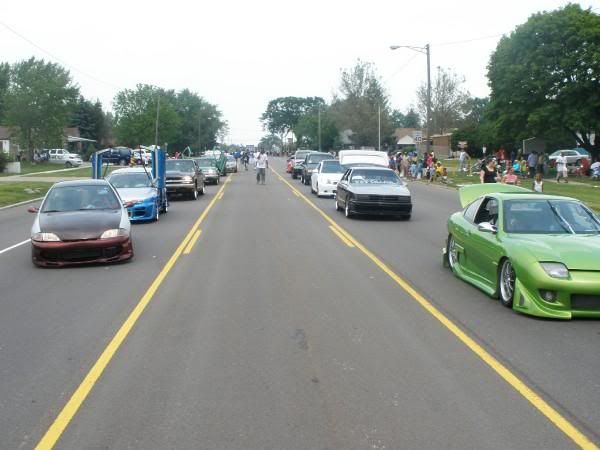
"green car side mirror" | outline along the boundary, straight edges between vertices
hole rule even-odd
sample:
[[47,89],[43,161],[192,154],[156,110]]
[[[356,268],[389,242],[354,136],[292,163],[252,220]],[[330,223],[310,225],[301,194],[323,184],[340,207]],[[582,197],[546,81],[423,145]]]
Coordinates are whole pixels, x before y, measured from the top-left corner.
[[489,222],[483,222],[478,225],[478,231],[490,233],[495,234],[497,233],[497,227]]

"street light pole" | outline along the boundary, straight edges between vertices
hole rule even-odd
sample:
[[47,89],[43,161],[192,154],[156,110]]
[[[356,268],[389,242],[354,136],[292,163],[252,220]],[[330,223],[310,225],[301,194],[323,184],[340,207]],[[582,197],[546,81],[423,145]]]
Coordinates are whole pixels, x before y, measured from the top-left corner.
[[415,51],[425,54],[427,58],[427,107],[426,128],[427,132],[426,147],[426,152],[429,153],[430,149],[431,123],[431,86],[430,63],[430,44],[427,44],[423,47],[410,46],[402,45],[394,45],[390,46],[390,50],[395,50],[401,48],[408,48]]
[[319,106],[318,113],[318,146],[320,152],[322,150],[321,141],[321,117],[320,108]]

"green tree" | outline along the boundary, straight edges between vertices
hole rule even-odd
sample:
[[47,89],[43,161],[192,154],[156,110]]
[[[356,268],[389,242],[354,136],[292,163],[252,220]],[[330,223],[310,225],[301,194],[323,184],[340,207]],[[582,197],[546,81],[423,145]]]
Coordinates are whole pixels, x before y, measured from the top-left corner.
[[155,128],[157,113],[159,109],[158,132],[158,144],[161,145],[165,142],[173,142],[178,138],[181,119],[176,109],[176,95],[174,91],[143,84],[138,84],[135,89],[126,89],[117,93],[114,102],[114,130],[119,143],[125,145],[132,146],[153,144],[155,140]]
[[227,123],[223,119],[222,114],[216,105],[211,104],[194,92],[185,89],[176,94],[175,105],[176,111],[180,119],[180,125],[179,132],[177,137],[170,146],[176,150],[182,150],[188,146],[202,150],[213,148],[216,144],[218,140],[222,140],[223,134],[227,129]]
[[263,136],[259,142],[258,147],[266,149],[271,151],[275,146],[281,150],[283,148],[283,144],[280,138],[272,133],[267,135]]
[[69,71],[57,64],[33,58],[14,64],[11,68],[11,73],[6,102],[6,121],[16,134],[21,145],[29,150],[29,159],[33,159],[34,148],[62,146],[63,142],[63,129],[68,123],[78,97],[78,87],[72,83]]
[[265,111],[260,118],[263,124],[264,129],[279,136],[283,143],[285,138],[290,132],[294,133],[296,126],[301,118],[306,114],[317,111],[320,108],[324,108],[326,102],[320,97],[282,97],[270,100]]
[[378,147],[378,121],[379,111],[381,111],[381,138],[384,143],[393,143],[393,125],[390,119],[390,112],[388,95],[383,86],[372,63],[364,62],[359,60],[351,69],[342,69],[339,93],[335,95],[330,109],[333,120],[338,130],[342,131],[347,130],[352,130],[352,142],[354,146],[365,146]]
[[0,124],[4,124],[6,98],[8,94],[8,91],[10,79],[10,65],[7,63],[0,63]]
[[538,13],[531,16],[526,23],[519,26],[508,36],[503,37],[491,57],[488,67],[488,76],[491,89],[491,114],[501,136],[512,135],[515,140],[531,136],[544,137],[562,129],[583,147],[597,156],[600,150],[598,140],[592,141],[590,136],[594,131],[598,134],[600,127],[600,16],[575,4],[570,4],[554,11]]
[[405,116],[404,125],[404,127],[409,128],[415,128],[417,129],[421,127],[421,119],[418,113],[411,107],[407,112]]
[[[305,148],[315,149],[319,149],[319,119],[318,114],[311,113],[302,117],[298,123],[295,131],[298,141],[298,145]],[[321,150],[326,151],[333,149],[338,135],[338,130],[330,114],[325,110],[320,114],[321,130]]]
[[92,102],[80,95],[76,108],[70,122],[70,126],[79,128],[81,137],[95,140],[99,143],[105,138],[105,116],[100,101]]
[[[431,126],[432,134],[442,134],[457,126],[462,116],[462,112],[465,103],[469,97],[468,92],[461,87],[466,82],[464,78],[459,76],[451,70],[438,67],[437,72],[433,81],[431,91]],[[418,106],[421,116],[426,117],[427,105],[427,86],[424,82],[417,90]]]

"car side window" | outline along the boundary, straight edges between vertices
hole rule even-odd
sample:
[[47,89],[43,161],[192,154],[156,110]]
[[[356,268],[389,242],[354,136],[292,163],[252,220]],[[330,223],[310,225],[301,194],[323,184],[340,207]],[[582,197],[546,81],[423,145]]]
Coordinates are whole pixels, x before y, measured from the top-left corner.
[[464,218],[468,221],[472,223],[474,222],[476,214],[478,210],[481,203],[481,199],[477,199],[465,208],[464,213]]
[[476,215],[474,223],[479,224],[484,222],[488,222],[494,225],[498,222],[498,200],[495,198],[491,198],[489,197],[484,199]]

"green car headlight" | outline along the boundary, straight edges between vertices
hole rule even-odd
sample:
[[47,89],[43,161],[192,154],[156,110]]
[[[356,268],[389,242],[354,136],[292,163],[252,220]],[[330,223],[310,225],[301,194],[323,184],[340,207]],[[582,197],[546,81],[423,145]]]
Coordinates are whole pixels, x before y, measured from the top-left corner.
[[569,277],[569,273],[568,269],[565,265],[561,263],[548,262],[539,263],[547,274],[551,277],[561,279],[566,279]]

